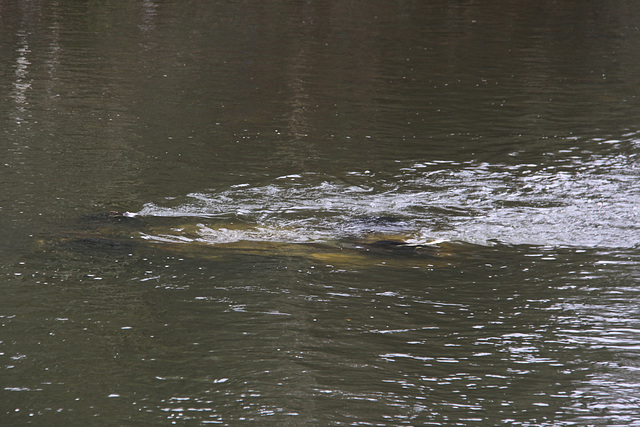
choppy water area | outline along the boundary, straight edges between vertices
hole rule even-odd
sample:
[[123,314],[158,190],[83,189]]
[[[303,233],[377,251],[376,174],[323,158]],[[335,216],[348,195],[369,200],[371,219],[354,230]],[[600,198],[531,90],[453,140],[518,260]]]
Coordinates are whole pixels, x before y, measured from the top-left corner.
[[0,2],[0,142],[2,146],[0,210],[0,425],[242,424],[275,425],[631,425],[638,424],[639,303],[638,156],[640,152],[638,89],[639,10],[635,2],[482,2],[346,2],[203,3],[146,1],[120,3]]
[[637,186],[638,170],[637,148],[640,141],[636,132],[621,135],[626,140],[558,141],[562,148],[544,154],[544,162],[504,164],[440,161],[420,162],[403,165],[400,161],[395,169],[376,174],[368,170],[347,172],[341,179],[315,174],[278,176],[269,185],[238,184],[220,193],[194,193],[178,200],[165,201],[163,205],[147,204],[137,214],[147,216],[222,218],[234,217],[290,229],[291,235],[274,238],[295,241],[335,239],[345,234],[375,232],[402,232],[414,237],[460,240],[484,245],[493,243],[583,247],[635,248],[639,245],[638,214],[640,191]]

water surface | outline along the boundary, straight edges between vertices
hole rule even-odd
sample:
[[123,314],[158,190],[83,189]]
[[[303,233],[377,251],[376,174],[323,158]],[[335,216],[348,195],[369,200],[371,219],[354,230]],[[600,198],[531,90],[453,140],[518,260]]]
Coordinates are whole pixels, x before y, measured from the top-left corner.
[[[132,2],[0,2],[0,142],[3,146],[0,259],[0,420],[9,425],[211,424],[308,425],[631,425],[638,420],[638,270],[639,244],[637,176],[640,139],[638,92],[640,35],[636,2],[377,2],[251,2],[211,3],[140,0]],[[366,252],[353,246],[376,238],[447,248],[431,259],[401,252]],[[109,218],[110,210],[137,214],[131,221]]]

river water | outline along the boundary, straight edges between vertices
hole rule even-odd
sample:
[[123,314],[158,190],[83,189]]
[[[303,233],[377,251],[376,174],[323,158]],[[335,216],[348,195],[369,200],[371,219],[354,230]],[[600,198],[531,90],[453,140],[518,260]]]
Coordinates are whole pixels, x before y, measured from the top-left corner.
[[[0,425],[243,425],[640,425],[640,241],[639,218],[640,90],[640,6],[634,1],[437,1],[251,2],[0,0],[0,182]],[[400,245],[377,252],[376,240]]]

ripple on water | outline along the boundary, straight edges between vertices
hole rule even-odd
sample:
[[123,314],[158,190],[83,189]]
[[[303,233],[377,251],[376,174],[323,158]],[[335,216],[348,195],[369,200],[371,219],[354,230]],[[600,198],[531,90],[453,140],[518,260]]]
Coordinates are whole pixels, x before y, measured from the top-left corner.
[[[237,237],[255,239],[284,239],[288,241],[330,240],[371,230],[405,233],[423,239],[438,238],[484,244],[494,241],[516,244],[587,247],[636,247],[640,244],[637,207],[640,203],[640,189],[637,185],[635,157],[615,155],[592,155],[588,158],[578,156],[565,166],[561,160],[550,160],[549,164],[427,163],[415,163],[398,169],[392,180],[366,175],[348,177],[349,182],[317,174],[292,175],[265,185],[246,184],[218,192],[190,194],[181,200],[167,200],[164,205],[147,203],[139,215],[214,218],[235,218],[271,228],[255,229],[256,235]],[[281,235],[273,236],[276,227]]]

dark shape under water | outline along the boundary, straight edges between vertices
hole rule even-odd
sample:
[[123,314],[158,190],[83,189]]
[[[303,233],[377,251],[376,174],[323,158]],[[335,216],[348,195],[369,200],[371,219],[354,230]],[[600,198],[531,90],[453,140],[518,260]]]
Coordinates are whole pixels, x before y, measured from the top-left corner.
[[[406,228],[406,222],[400,218],[390,217],[357,218],[349,225],[350,237],[315,240],[293,241],[289,238],[290,229],[233,221],[204,224],[205,218],[143,217],[126,212],[112,212],[86,215],[80,220],[77,228],[66,235],[55,239],[55,244],[48,246],[57,250],[78,251],[95,254],[129,254],[141,246],[156,248],[169,253],[186,257],[205,259],[217,259],[234,254],[266,256],[301,257],[328,265],[365,267],[379,265],[392,265],[400,267],[413,267],[450,265],[456,254],[466,252],[470,245],[453,242],[418,242],[396,231]],[[358,225],[362,226],[359,233],[353,233]],[[296,234],[306,230],[294,229]]]
[[112,252],[116,253],[123,252],[131,252],[137,245],[131,240],[124,240],[102,237],[78,236],[76,237],[71,237],[59,240],[58,243],[58,248],[64,248],[76,251],[105,252]]
[[419,244],[409,243],[399,240],[383,239],[370,242],[350,243],[343,243],[342,247],[352,248],[356,250],[364,251],[374,254],[380,254],[398,256],[415,256],[436,258],[440,250],[437,245],[429,244]]

